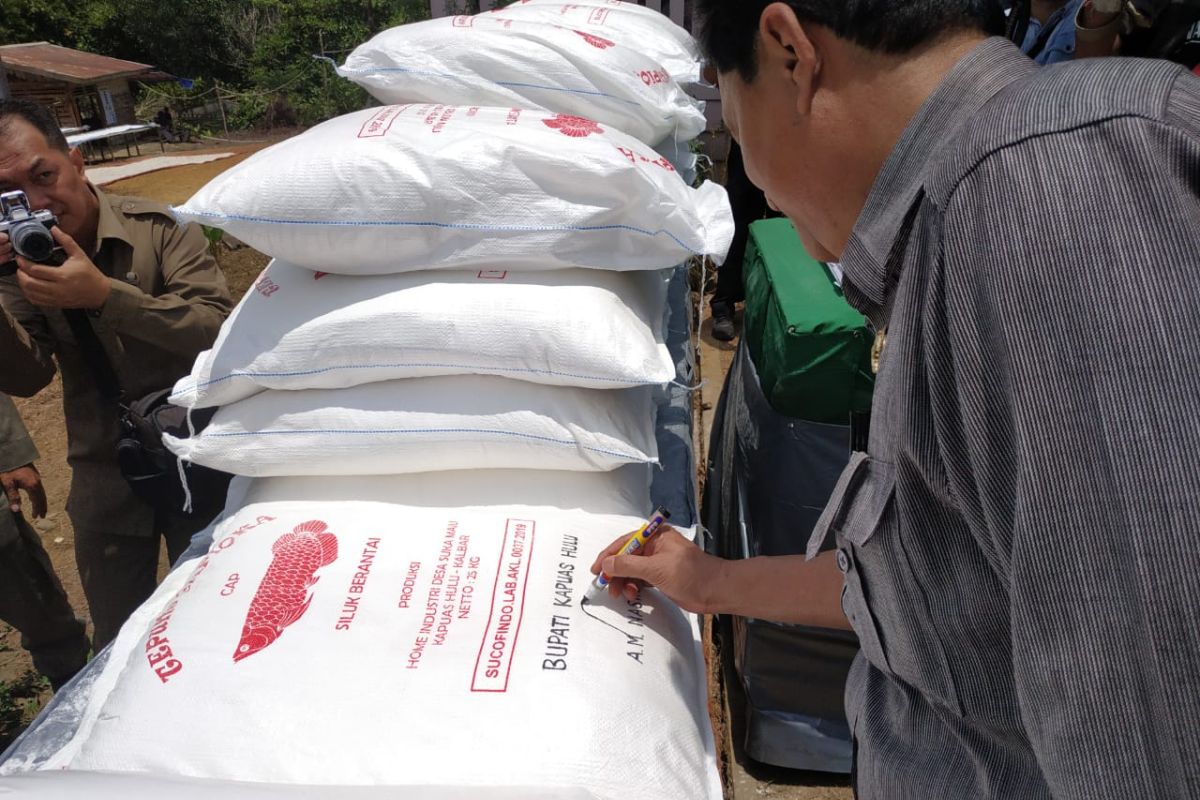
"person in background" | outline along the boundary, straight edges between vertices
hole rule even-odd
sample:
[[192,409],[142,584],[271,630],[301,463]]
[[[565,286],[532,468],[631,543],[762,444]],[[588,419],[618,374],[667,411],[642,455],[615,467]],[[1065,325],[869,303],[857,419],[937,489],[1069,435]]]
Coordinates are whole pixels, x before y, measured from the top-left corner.
[[0,619],[20,631],[22,645],[30,654],[36,669],[48,679],[56,691],[85,665],[91,648],[83,623],[77,619],[38,535],[22,514],[22,491],[28,497],[31,515],[35,518],[45,517],[47,507],[46,494],[34,462],[38,454],[11,399],[0,393],[0,483],[3,487],[7,509],[0,512]]
[[1122,55],[1170,59],[1193,69],[1199,59],[1187,45],[1189,33],[1200,16],[1200,5],[1171,4],[1164,0],[1017,0],[1009,11],[1009,37],[1039,64],[1050,64],[1082,58]]
[[[60,222],[53,234],[68,258],[58,268],[17,259],[17,274],[0,279],[0,392],[27,397],[38,393],[61,371],[72,480],[67,509],[74,528],[76,560],[94,626],[93,640],[97,651],[113,639],[126,618],[155,588],[162,541],[172,562],[185,550],[193,533],[207,522],[156,509],[133,494],[118,465],[119,413],[116,398],[106,397],[63,311],[82,308],[128,399],[134,400],[168,388],[189,371],[197,355],[211,346],[233,305],[223,276],[198,225],[177,225],[167,204],[134,198],[109,196],[88,182],[79,150],[70,148],[49,111],[26,101],[0,101],[0,191],[23,190],[33,209],[50,209]],[[0,265],[15,256],[7,236],[0,234]]]
[[1018,0],[1011,8],[1009,34],[1022,50],[1039,64],[1046,65],[1089,56],[1113,55],[1117,43],[1122,15],[1123,0]]
[[731,341],[736,337],[735,314],[737,304],[744,300],[744,256],[749,237],[749,227],[752,223],[765,217],[770,212],[765,196],[746,176],[740,148],[736,142],[732,142],[727,162],[726,188],[728,192],[735,225],[735,233],[727,259],[717,270],[717,287],[711,299],[712,324],[712,336],[719,341]]
[[154,117],[154,123],[159,126],[159,133],[165,142],[172,143],[179,141],[174,129],[174,119],[168,107],[164,106]]
[[697,0],[703,46],[719,69],[724,117],[743,150],[747,174],[791,220],[811,257],[842,263],[845,295],[877,331],[878,371],[867,450],[854,453],[802,555],[722,561],[670,529],[634,555],[616,556],[620,537],[592,565],[611,576],[611,592],[629,598],[649,583],[688,610],[826,627],[852,625],[862,645],[845,692],[860,800],[1113,800],[1200,797],[1200,470],[1200,376],[1192,369],[1194,321],[1200,293],[1200,80],[1180,66],[1159,60],[1095,58],[1041,69],[1003,37],[1004,17],[995,0]]

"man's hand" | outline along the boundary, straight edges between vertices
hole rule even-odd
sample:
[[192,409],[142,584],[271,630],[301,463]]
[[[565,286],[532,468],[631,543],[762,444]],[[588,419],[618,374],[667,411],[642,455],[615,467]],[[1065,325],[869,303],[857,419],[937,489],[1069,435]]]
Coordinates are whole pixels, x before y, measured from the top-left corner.
[[20,513],[22,509],[20,491],[25,491],[28,496],[32,507],[31,514],[34,518],[41,518],[45,516],[47,511],[47,499],[45,491],[39,472],[32,463],[12,471],[0,473],[0,482],[3,486],[12,513]]
[[100,270],[69,235],[56,226],[51,231],[55,239],[67,254],[67,259],[61,266],[57,267],[34,263],[18,256],[18,282],[27,299],[35,305],[50,308],[95,310],[101,308],[107,300],[111,289],[110,280]]
[[598,574],[601,568],[610,579],[608,590],[613,597],[623,596],[630,601],[636,599],[640,586],[653,585],[685,610],[697,613],[711,613],[710,598],[712,590],[721,580],[721,573],[727,562],[706,553],[670,526],[665,526],[636,555],[616,555],[633,534],[626,534],[614,541],[595,560],[591,568],[592,574]]
[[802,555],[762,557],[728,560],[709,555],[671,527],[665,525],[661,532],[635,555],[616,556],[632,534],[619,537],[597,557],[591,568],[594,575],[602,569],[610,577],[609,594],[632,601],[636,599],[640,586],[652,585],[684,609],[693,613],[728,614],[779,622],[837,629],[850,629],[841,606],[843,576],[831,550],[810,561]]

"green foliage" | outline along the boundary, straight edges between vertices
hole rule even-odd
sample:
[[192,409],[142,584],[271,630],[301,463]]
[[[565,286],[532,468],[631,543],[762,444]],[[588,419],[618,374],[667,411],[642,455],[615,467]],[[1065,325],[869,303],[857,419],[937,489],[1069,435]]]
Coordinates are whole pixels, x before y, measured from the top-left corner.
[[0,14],[0,42],[45,41],[150,64],[181,77],[203,80],[191,93],[166,84],[154,87],[153,98],[142,105],[157,109],[165,102],[181,108],[158,94],[174,94],[182,106],[220,81],[222,96],[229,96],[225,111],[232,129],[290,122],[310,124],[370,103],[364,91],[335,75],[329,64],[312,58],[321,55],[340,61],[355,46],[388,27],[429,17],[428,0],[191,0],[181,3],[165,3],[160,0],[20,0],[12,4],[17,11]]
[[6,3],[0,17],[0,44],[37,41],[48,41],[69,46],[76,44],[81,27],[85,27],[89,2],[74,2],[70,0],[29,0],[23,3]]
[[222,239],[224,235],[224,231],[218,228],[207,226],[201,226],[203,232],[206,238],[209,242],[211,246],[217,245]]
[[6,748],[26,726],[40,705],[39,696],[48,689],[48,684],[43,677],[30,670],[16,680],[9,682],[0,681],[0,751]]

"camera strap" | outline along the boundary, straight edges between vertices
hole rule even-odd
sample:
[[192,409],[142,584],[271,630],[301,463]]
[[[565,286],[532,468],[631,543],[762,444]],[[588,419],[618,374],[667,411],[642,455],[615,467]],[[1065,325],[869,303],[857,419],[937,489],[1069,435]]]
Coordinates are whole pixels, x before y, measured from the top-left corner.
[[82,356],[92,373],[102,397],[108,400],[114,400],[119,404],[123,404],[124,394],[115,371],[104,347],[94,329],[86,311],[79,309],[64,309],[63,314],[73,334]]

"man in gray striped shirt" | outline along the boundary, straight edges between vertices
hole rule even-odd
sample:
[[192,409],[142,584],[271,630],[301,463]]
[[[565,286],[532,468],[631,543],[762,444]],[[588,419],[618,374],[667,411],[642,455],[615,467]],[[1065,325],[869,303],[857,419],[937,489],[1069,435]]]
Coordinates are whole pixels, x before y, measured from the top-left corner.
[[847,686],[847,710],[857,747],[857,792],[868,800],[1200,798],[1200,391],[1193,334],[1200,305],[1200,80],[1169,63],[1106,59],[1038,69],[1005,40],[985,37],[1003,25],[991,0],[789,0],[701,0],[707,49],[720,70],[726,122],[743,147],[748,174],[792,220],[813,257],[843,261],[847,297],[878,328],[882,351],[868,452],[855,454],[810,542],[809,557],[721,562],[670,532],[639,556],[597,558],[620,593],[650,582],[690,609],[828,626],[849,620],[863,645]]

